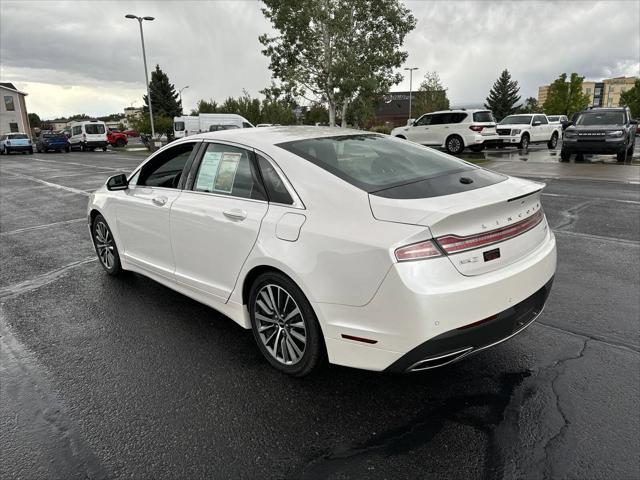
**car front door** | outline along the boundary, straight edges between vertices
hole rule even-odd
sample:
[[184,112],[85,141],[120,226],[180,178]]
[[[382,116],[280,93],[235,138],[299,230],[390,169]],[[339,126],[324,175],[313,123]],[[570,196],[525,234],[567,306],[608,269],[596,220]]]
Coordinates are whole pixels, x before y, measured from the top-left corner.
[[425,114],[415,121],[413,125],[409,129],[407,136],[408,139],[414,142],[422,144],[428,144],[429,140],[430,126],[433,115],[429,114]]
[[429,143],[427,144],[438,146],[443,146],[447,137],[454,131],[451,128],[453,121],[453,113],[440,113],[431,115],[433,118],[431,124],[429,136]]
[[267,197],[258,174],[253,151],[239,146],[217,142],[210,142],[193,165],[186,188],[171,207],[171,239],[176,266],[175,275],[176,281],[205,293],[218,301],[227,302],[242,267],[257,239],[262,220],[268,209]]
[[131,178],[129,188],[121,192],[123,196],[116,201],[116,216],[122,252],[125,260],[154,273],[173,280],[175,266],[171,247],[170,228],[170,212],[172,204],[179,197],[184,180],[183,174],[188,168],[199,142],[187,142],[173,146],[158,153],[142,166],[140,170]]

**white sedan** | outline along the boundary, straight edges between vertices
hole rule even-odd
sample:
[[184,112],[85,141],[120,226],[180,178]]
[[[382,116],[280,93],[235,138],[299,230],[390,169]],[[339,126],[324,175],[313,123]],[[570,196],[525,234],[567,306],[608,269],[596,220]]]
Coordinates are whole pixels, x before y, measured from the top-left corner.
[[448,364],[510,338],[530,325],[544,308],[556,268],[556,245],[541,207],[542,184],[491,172],[437,151],[384,135],[341,129],[310,127],[272,127],[223,131],[191,136],[171,143],[149,157],[130,176],[115,175],[89,198],[88,219],[95,248],[104,269],[111,275],[124,270],[136,271],[219,311],[252,332],[263,355],[277,369],[295,376],[307,375],[324,361],[369,370],[403,372],[424,370]]

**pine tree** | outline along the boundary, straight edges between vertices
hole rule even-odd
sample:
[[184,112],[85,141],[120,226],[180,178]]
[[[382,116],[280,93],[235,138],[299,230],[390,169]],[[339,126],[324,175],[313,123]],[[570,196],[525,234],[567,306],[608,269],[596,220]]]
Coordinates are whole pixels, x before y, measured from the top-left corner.
[[[182,105],[178,99],[179,95],[176,93],[174,85],[170,83],[167,74],[162,71],[157,64],[155,69],[151,74],[151,79],[149,86],[152,102],[153,116],[174,118],[172,117],[182,115]],[[143,98],[145,105],[144,109],[148,112],[148,98],[145,94]]]
[[505,117],[514,113],[521,107],[517,104],[520,99],[518,82],[512,79],[510,74],[506,68],[493,85],[486,100],[485,107],[493,112],[495,118],[499,121]]

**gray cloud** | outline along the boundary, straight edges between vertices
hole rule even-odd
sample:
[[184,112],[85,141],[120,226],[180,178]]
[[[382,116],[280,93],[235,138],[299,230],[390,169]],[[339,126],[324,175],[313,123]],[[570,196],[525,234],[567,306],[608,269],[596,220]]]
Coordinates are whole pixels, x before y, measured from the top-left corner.
[[[156,21],[144,23],[149,69],[158,62],[178,88],[189,85],[183,96],[188,108],[198,99],[212,97],[219,100],[240,94],[243,88],[254,94],[270,83],[270,73],[257,36],[269,30],[258,1],[136,1],[17,2],[4,0],[0,4],[0,77],[31,87],[29,104],[46,114],[74,113],[46,110],[54,102],[59,110],[76,86],[96,92],[96,100],[83,110],[97,114],[120,110],[143,92],[144,80],[137,22],[123,18],[126,13],[156,16]],[[521,85],[523,97],[536,94],[538,85],[552,81],[559,73],[575,71],[591,79],[617,75],[639,74],[640,50],[640,1],[604,2],[457,1],[443,2],[407,1],[419,23],[404,43],[409,55],[408,65],[420,67],[414,86],[428,69],[439,71],[454,104],[480,103],[503,68],[508,68]],[[60,95],[57,102],[50,101],[52,93]],[[397,89],[409,88],[407,79]]]

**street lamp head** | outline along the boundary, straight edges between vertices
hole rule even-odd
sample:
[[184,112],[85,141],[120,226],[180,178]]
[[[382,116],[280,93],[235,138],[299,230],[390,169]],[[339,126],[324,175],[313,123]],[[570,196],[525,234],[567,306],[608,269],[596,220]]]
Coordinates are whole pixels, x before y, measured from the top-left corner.
[[146,16],[142,18],[144,19],[142,20],[152,21],[156,18],[150,16]]
[[126,17],[124,18],[131,19],[138,19],[138,17],[132,14],[128,14],[124,16]]

